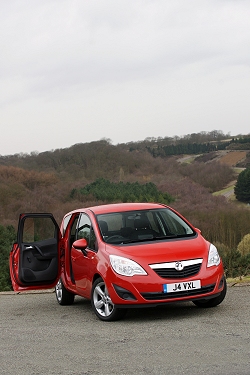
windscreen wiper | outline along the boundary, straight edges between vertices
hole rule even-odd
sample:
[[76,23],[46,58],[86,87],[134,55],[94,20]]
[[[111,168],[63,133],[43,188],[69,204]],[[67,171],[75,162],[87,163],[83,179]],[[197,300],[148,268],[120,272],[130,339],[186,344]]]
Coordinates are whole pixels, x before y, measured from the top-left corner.
[[180,235],[175,234],[171,233],[171,234],[161,236],[157,236],[153,238],[159,240],[163,239],[176,238],[180,236]]
[[158,236],[143,237],[143,236],[136,239],[130,239],[122,241],[121,244],[135,243],[140,242],[154,241],[167,239],[179,237],[177,236],[179,235],[173,234],[170,235]]

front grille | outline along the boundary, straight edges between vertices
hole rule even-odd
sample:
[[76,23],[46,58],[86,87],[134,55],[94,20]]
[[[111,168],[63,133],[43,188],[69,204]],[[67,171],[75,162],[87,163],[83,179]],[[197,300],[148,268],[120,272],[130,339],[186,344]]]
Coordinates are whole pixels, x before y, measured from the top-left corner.
[[153,270],[161,277],[164,278],[173,278],[177,279],[189,277],[196,275],[200,270],[201,266],[201,263],[186,266],[182,269],[184,270],[178,271],[174,268],[159,268]]
[[144,299],[149,300],[164,300],[176,298],[192,296],[196,296],[196,295],[209,293],[213,291],[215,287],[215,283],[201,288],[199,289],[192,290],[188,290],[177,292],[165,293],[161,292],[153,293],[143,293],[141,294]]

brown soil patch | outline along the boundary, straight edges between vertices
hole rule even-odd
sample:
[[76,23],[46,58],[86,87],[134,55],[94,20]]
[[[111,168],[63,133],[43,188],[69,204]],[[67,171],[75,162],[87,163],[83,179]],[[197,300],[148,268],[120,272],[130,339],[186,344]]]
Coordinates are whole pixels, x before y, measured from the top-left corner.
[[226,164],[231,167],[236,166],[237,163],[245,159],[246,157],[246,151],[231,151],[233,152],[229,152],[221,157],[219,160],[220,163]]

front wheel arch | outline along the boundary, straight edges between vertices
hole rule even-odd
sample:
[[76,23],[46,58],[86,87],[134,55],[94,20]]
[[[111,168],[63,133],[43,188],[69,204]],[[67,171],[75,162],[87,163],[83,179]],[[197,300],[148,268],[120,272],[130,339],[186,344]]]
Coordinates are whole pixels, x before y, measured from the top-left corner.
[[224,285],[223,290],[221,291],[219,295],[215,297],[208,300],[193,300],[193,303],[198,307],[205,308],[209,308],[218,306],[224,299],[226,295],[227,291],[227,286],[226,279],[224,276],[224,281],[223,279]]
[[103,321],[113,321],[122,319],[125,316],[127,309],[123,308],[117,308],[113,302],[110,296],[106,285],[104,281],[101,277],[97,277],[93,283],[91,294],[91,302],[92,308],[94,312],[99,319]]
[[57,302],[61,305],[69,305],[73,304],[75,296],[75,295],[67,290],[64,285],[62,279],[59,279],[55,287],[55,291]]

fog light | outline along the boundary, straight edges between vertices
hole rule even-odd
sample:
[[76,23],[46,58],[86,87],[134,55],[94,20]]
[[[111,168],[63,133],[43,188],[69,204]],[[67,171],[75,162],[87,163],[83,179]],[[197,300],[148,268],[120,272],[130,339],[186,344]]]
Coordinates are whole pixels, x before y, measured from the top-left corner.
[[115,290],[119,297],[125,300],[136,300],[136,297],[129,291],[121,287],[114,284],[113,285]]

